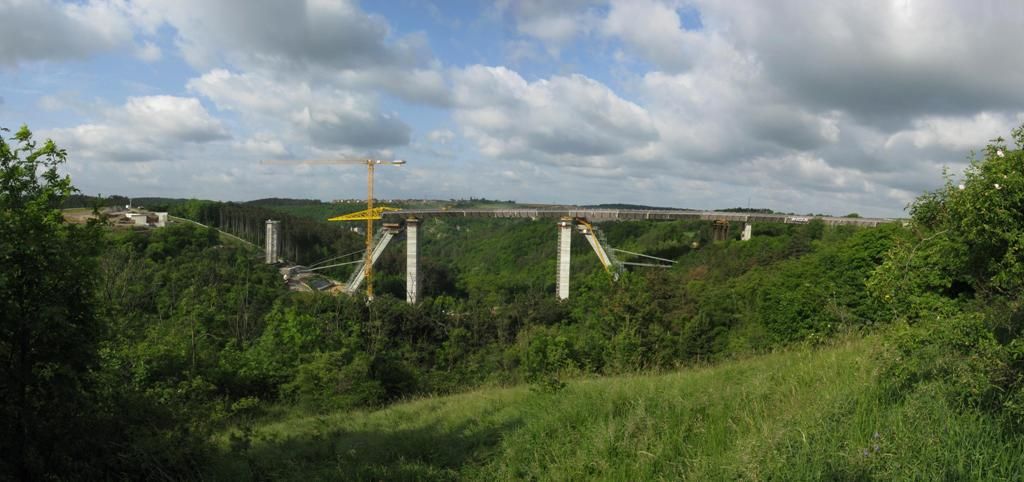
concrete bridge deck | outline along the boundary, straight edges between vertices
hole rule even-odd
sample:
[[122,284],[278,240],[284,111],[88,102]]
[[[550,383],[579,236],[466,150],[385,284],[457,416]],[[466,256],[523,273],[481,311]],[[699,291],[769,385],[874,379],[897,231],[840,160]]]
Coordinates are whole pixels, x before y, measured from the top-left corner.
[[558,219],[565,217],[582,217],[591,222],[644,220],[699,220],[741,222],[749,223],[762,222],[773,222],[793,224],[803,224],[819,218],[827,225],[851,225],[867,227],[875,227],[881,224],[900,221],[898,219],[882,218],[861,218],[791,215],[775,213],[770,214],[708,211],[676,210],[662,210],[565,208],[558,209],[418,209],[387,211],[381,214],[385,219],[390,218],[394,219],[444,217]]

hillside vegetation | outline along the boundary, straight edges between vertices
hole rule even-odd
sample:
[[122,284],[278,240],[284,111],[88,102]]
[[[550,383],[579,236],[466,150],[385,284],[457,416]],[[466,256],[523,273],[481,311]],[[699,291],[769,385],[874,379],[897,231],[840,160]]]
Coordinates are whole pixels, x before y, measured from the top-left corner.
[[1024,474],[1020,461],[1024,440],[1006,437],[996,424],[974,411],[952,406],[926,394],[895,401],[878,389],[876,353],[880,338],[848,339],[823,349],[802,348],[670,374],[578,379],[554,394],[525,387],[481,389],[454,396],[424,398],[376,411],[335,412],[317,415],[285,410],[257,423],[246,423],[217,435],[219,454],[208,475],[221,480],[279,479],[284,480],[858,480],[1019,480]]
[[[1024,128],[1014,130],[1015,150],[996,139],[963,175],[912,203],[910,224],[867,228],[756,224],[753,240],[711,243],[708,225],[698,222],[632,222],[601,225],[610,245],[676,260],[671,269],[635,269],[612,282],[581,238],[574,241],[570,300],[554,299],[555,226],[549,221],[443,219],[424,223],[422,261],[424,297],[415,307],[404,303],[404,255],[400,241],[380,261],[376,299],[288,292],[276,271],[237,243],[224,244],[216,230],[184,223],[147,231],[114,231],[96,222],[69,226],[59,212],[75,190],[58,169],[67,154],[50,141],[38,146],[26,127],[0,145],[0,255],[7,265],[1,279],[0,474],[13,479],[385,478],[828,479],[1020,479],[1024,402]],[[360,237],[342,227],[304,216],[302,203],[286,201],[293,215],[267,205],[175,200],[168,208],[177,214],[258,242],[264,220],[272,216],[286,220],[286,258],[305,263],[360,250]]]

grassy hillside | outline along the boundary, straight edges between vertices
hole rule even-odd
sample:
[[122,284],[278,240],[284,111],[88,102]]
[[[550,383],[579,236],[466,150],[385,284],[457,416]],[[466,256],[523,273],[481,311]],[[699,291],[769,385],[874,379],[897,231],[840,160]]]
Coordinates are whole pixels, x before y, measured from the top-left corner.
[[301,480],[345,479],[600,480],[853,480],[876,478],[899,480],[1019,480],[1024,474],[1020,459],[1024,442],[1004,436],[993,422],[970,410],[949,406],[923,391],[909,397],[892,398],[879,389],[874,354],[881,344],[878,337],[846,340],[822,349],[801,348],[669,374],[581,379],[553,392],[525,386],[480,390],[453,396],[420,399],[375,411],[341,412],[313,415],[288,410],[218,434],[219,453],[209,475],[229,480],[276,479]]

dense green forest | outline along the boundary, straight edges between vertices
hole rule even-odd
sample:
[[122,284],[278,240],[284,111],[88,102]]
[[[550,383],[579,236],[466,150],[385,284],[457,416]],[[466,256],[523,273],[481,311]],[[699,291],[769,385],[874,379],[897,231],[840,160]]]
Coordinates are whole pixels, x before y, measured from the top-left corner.
[[[0,141],[0,301],[2,305],[0,399],[0,477],[11,479],[174,479],[274,477],[253,455],[255,429],[297,412],[312,417],[374,417],[374,411],[404,400],[506,386],[548,400],[526,412],[540,417],[545,410],[574,410],[557,399],[576,380],[736,363],[756,355],[798,349],[818,367],[787,381],[797,387],[836,366],[812,353],[841,341],[854,345],[841,356],[867,368],[851,376],[872,385],[870,403],[879,412],[924,399],[969,414],[995,444],[1019,443],[1024,425],[1024,313],[1021,308],[1024,273],[1024,127],[1013,130],[1013,150],[998,138],[962,177],[920,197],[910,206],[911,222],[870,228],[756,224],[751,241],[710,242],[710,226],[697,222],[625,222],[600,225],[611,246],[677,260],[671,269],[636,268],[613,282],[581,239],[574,240],[572,293],[568,301],[554,299],[555,227],[550,221],[439,219],[424,223],[422,255],[424,298],[415,307],[404,303],[404,251],[399,243],[380,259],[376,299],[287,291],[277,272],[248,247],[221,243],[215,230],[181,222],[150,231],[114,230],[96,221],[83,226],[64,223],[60,211],[76,193],[69,178],[58,173],[68,154],[49,141],[38,145],[24,128]],[[361,249],[361,236],[323,220],[337,205],[266,200],[250,203],[175,200],[164,204],[171,213],[259,241],[266,218],[286,219],[285,258],[306,263]],[[476,458],[457,462],[473,467],[470,472],[408,472],[406,478],[456,478],[456,474],[505,478],[538,476],[523,458],[489,460],[502,440],[484,436],[470,445],[488,447]],[[899,461],[835,468],[819,453],[820,475],[857,479],[905,474]],[[1021,464],[995,455],[931,474],[953,478],[968,477],[977,464]],[[423,451],[433,440],[417,431],[407,436],[421,445],[407,448],[423,463],[451,454]],[[401,473],[355,469],[346,476],[372,479],[400,477]],[[643,473],[724,476],[725,472],[674,472],[668,464]],[[530,427],[508,439],[507,456],[525,436],[546,437]],[[839,451],[844,443],[824,430],[810,434]],[[789,358],[769,358],[766,366],[781,370]],[[698,407],[693,417],[729,418]],[[797,464],[806,454],[794,448],[788,453]],[[690,383],[716,391],[712,380]],[[876,340],[880,348],[868,351],[864,340]],[[499,422],[524,426],[518,417]],[[373,431],[359,439],[374,444]]]

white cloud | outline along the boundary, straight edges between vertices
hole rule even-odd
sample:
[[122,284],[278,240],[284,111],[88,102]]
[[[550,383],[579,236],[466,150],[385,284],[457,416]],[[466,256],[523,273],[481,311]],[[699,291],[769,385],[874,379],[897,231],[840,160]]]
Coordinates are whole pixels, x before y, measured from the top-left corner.
[[236,111],[244,115],[252,115],[277,116],[301,109],[313,101],[312,88],[306,83],[301,83],[285,85],[258,74],[250,73],[233,73],[225,69],[214,69],[197,78],[190,79],[187,83],[188,90],[202,95],[212,100],[219,109]]
[[675,72],[683,71],[690,67],[694,56],[704,48],[707,41],[707,35],[685,30],[678,13],[672,6],[656,0],[617,0],[612,2],[611,8],[602,25],[602,31],[607,35],[618,37],[628,46],[664,71]]
[[902,143],[909,143],[918,149],[936,146],[950,150],[963,152],[980,147],[980,143],[1001,136],[1005,137],[1010,130],[1024,122],[1024,113],[1019,113],[1015,116],[985,111],[968,117],[952,116],[926,116],[912,120],[912,127],[892,134],[886,142],[886,148],[893,148]]
[[455,137],[455,133],[448,129],[437,129],[433,130],[427,134],[427,139],[433,142],[441,144],[446,144],[452,141]]
[[38,107],[46,111],[58,111],[64,109],[66,106],[64,100],[54,95],[43,95],[37,102]]
[[108,0],[91,0],[81,3],[65,3],[48,0],[1,0],[0,5],[0,18],[4,24],[0,31],[0,65],[45,60],[65,60],[82,58],[129,43],[132,38],[131,23],[119,2]]
[[596,13],[590,8],[592,4],[599,3],[592,0],[518,0],[498,2],[499,11],[508,11],[515,21],[516,29],[519,33],[539,40],[544,44],[551,55],[556,56],[564,45],[578,36],[589,33],[598,21]]
[[481,152],[492,157],[569,165],[596,167],[609,163],[607,156],[620,155],[629,150],[642,148],[659,138],[652,120],[642,107],[621,98],[601,83],[580,75],[558,76],[529,83],[515,72],[502,67],[487,67],[477,65],[453,72],[455,116],[467,137],[476,141]]
[[268,133],[258,133],[253,136],[242,141],[234,143],[234,147],[248,152],[258,157],[272,158],[277,159],[292,157],[284,142],[272,134]]
[[229,67],[234,70],[281,79],[296,80],[369,92],[383,91],[413,102],[441,105],[447,103],[446,90],[440,68],[429,48],[426,36],[418,33],[395,37],[386,19],[362,11],[356,2],[348,0],[285,0],[261,3],[258,9],[247,0],[141,0],[133,5],[137,16],[158,19],[174,27],[177,36],[176,43],[187,62],[199,70]]
[[339,72],[331,79],[343,88],[365,92],[372,92],[378,90],[392,94],[411,102],[439,106],[447,106],[449,99],[448,87],[442,73],[437,66],[427,68],[415,68],[395,67],[379,68],[363,70],[347,70]]
[[324,64],[343,69],[357,69],[386,64],[415,64],[422,40],[414,37],[389,42],[390,27],[383,18],[366,14],[353,2],[345,0],[297,0],[265,2],[256,9],[248,0],[226,0],[211,2],[203,0],[141,0],[136,8],[156,15],[176,29],[179,45],[188,61],[198,68],[206,68],[227,61],[247,68],[271,64],[296,66]]
[[188,89],[212,100],[219,109],[239,112],[255,125],[281,124],[293,136],[300,136],[323,147],[350,146],[356,148],[378,148],[408,144],[411,129],[394,114],[379,112],[372,97],[340,89],[316,88],[307,83],[278,82],[256,73],[234,74],[226,70],[216,69],[188,82]]
[[55,129],[47,133],[61,145],[70,149],[74,157],[94,161],[142,162],[160,160],[174,160],[193,157],[194,153],[189,151],[203,144],[231,138],[226,128],[219,120],[212,117],[195,98],[167,96],[130,97],[122,107],[107,110],[100,121],[83,124],[70,128]]
[[579,23],[576,19],[569,16],[561,16],[557,17],[540,17],[531,19],[530,21],[519,24],[519,31],[534,37],[555,43],[563,43],[572,38],[578,33]]
[[162,51],[157,45],[149,41],[147,41],[136,48],[135,56],[139,59],[150,63],[158,61],[162,58]]
[[739,50],[757,58],[765,68],[766,79],[804,106],[844,110],[863,121],[887,128],[922,115],[972,115],[981,110],[1020,109],[1024,104],[1024,70],[1012,67],[1024,62],[1024,52],[1017,47],[1024,43],[1024,31],[1019,27],[1024,16],[1024,4],[989,2],[978,4],[953,0],[935,1],[906,0],[857,2],[830,0],[810,2],[791,0],[764,2],[754,0],[723,2],[698,1],[705,29],[725,36]]
[[504,41],[503,48],[505,61],[511,68],[527,61],[540,61],[545,60],[544,56],[538,49],[536,42],[528,40],[517,40]]

